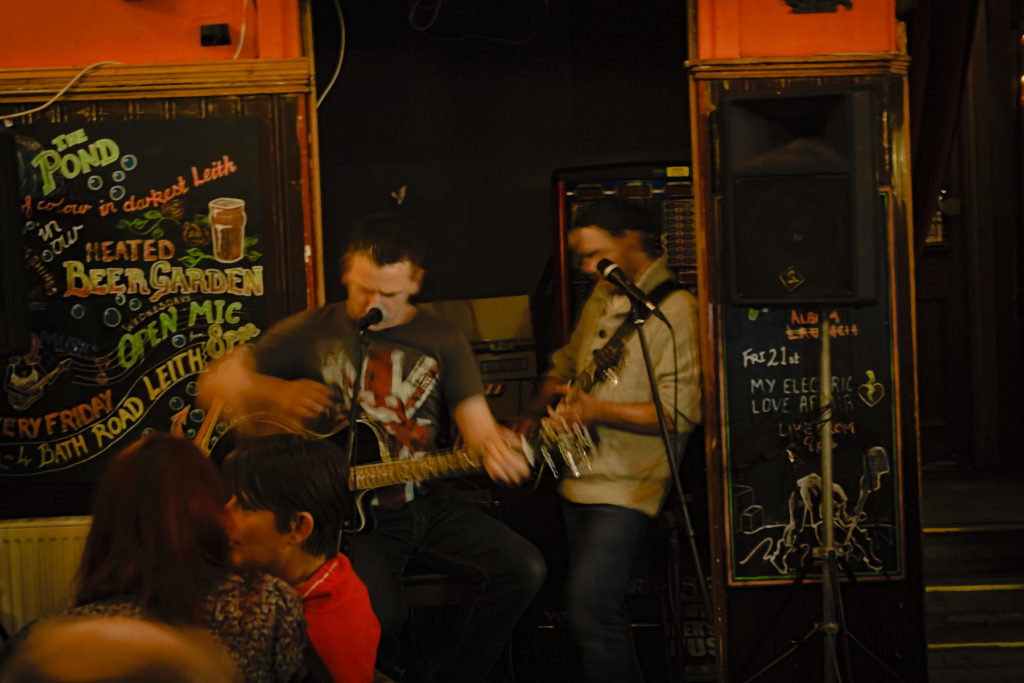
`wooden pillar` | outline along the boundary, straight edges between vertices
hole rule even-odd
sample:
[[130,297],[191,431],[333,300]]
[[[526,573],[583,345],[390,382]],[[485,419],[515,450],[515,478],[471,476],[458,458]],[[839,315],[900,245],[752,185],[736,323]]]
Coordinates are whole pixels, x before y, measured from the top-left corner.
[[[837,664],[842,681],[851,669],[856,680],[926,681],[920,539],[919,468],[907,86],[908,57],[899,44],[900,29],[890,2],[841,4],[833,12],[795,14],[784,0],[696,0],[691,6],[690,102],[695,197],[698,217],[706,392],[710,402],[706,425],[713,586],[719,681],[783,681],[822,675],[829,625],[821,625],[825,605],[836,607]],[[838,554],[836,591],[823,592],[821,548],[827,521],[822,518],[822,421],[830,428],[834,509],[832,523]],[[819,323],[828,317],[832,385],[831,412],[822,412],[819,372],[823,357]]]

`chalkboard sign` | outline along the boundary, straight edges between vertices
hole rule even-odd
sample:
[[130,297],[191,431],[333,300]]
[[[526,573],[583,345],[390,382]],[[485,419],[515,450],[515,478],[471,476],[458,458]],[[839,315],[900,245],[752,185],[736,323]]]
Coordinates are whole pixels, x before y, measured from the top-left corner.
[[213,432],[213,419],[196,405],[196,377],[211,360],[258,335],[266,326],[263,266],[263,212],[260,182],[260,122],[253,118],[47,124],[15,128],[32,346],[4,359],[3,399],[0,403],[0,485],[13,486],[18,481],[90,481],[98,477],[112,453],[144,432],[178,430],[190,438]]
[[761,308],[727,306],[722,309],[725,404],[728,539],[731,583],[766,583],[799,577],[823,539],[820,425],[824,417],[819,402],[821,345],[820,315],[828,315],[830,324],[832,407],[831,417],[835,543],[852,571],[861,576],[894,576],[902,574],[900,476],[896,431],[891,318],[887,304],[860,307],[801,306]]

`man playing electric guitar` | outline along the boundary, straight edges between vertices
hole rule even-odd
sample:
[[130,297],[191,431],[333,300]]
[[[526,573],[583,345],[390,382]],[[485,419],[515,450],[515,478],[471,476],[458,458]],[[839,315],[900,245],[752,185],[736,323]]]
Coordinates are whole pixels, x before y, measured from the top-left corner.
[[[519,438],[496,423],[486,402],[477,366],[466,339],[449,323],[417,309],[409,300],[421,289],[423,248],[411,225],[399,215],[377,214],[360,221],[343,259],[343,280],[348,290],[348,301],[301,313],[272,326],[253,346],[232,354],[217,365],[201,383],[201,396],[207,401],[217,398],[247,413],[269,411],[321,433],[349,413],[351,396],[358,395],[362,416],[378,424],[394,439],[396,459],[434,450],[446,404],[467,447],[483,455],[483,464],[491,479],[515,484],[530,474],[524,457],[513,448]],[[432,675],[434,681],[484,681],[518,620],[545,578],[546,566],[537,548],[476,506],[410,483],[377,490],[373,530],[350,538],[349,555],[354,568],[367,587],[382,630],[377,667],[395,678],[398,638],[407,614],[399,578],[411,557],[424,554],[433,563],[474,578],[483,589],[462,607],[447,656],[440,656]],[[361,386],[354,392],[359,357],[364,357]]]
[[[651,518],[657,514],[665,498],[670,478],[669,465],[659,433],[658,417],[636,331],[623,323],[631,319],[631,302],[608,279],[600,279],[586,303],[568,345],[553,354],[552,366],[542,383],[531,414],[523,420],[523,431],[542,417],[544,427],[565,423],[591,431],[595,442],[589,468],[580,470],[580,476],[563,478],[560,487],[569,553],[566,605],[572,633],[581,651],[586,682],[635,683],[642,680],[625,603],[630,571]],[[687,291],[671,287],[671,274],[661,253],[660,226],[654,216],[639,206],[617,198],[605,198],[578,211],[568,238],[582,272],[596,278],[600,261],[607,260],[654,302],[658,302],[664,321],[651,315],[641,329],[649,345],[655,378],[670,431],[675,427],[677,452],[681,454],[689,435],[702,416],[696,299]],[[578,382],[582,370],[596,361],[598,368],[612,366],[614,372],[595,375],[593,383]],[[601,358],[613,345],[617,363]],[[609,344],[620,336],[625,344]]]

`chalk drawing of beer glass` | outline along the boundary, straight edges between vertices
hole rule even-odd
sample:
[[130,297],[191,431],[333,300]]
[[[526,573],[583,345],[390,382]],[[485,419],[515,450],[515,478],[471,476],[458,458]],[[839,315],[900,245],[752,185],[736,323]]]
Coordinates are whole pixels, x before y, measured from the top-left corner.
[[220,197],[209,202],[209,218],[214,259],[223,263],[231,263],[240,259],[243,255],[244,231],[246,221],[245,204],[244,200],[236,198]]

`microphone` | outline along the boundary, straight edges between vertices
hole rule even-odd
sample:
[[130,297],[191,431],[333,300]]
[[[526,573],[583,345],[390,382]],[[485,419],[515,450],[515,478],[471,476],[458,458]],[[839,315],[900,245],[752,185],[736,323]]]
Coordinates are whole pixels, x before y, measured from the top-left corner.
[[357,327],[360,332],[367,330],[370,326],[382,323],[386,320],[387,316],[386,312],[382,305],[378,303],[373,303],[366,313],[358,320]]
[[669,325],[668,321],[655,304],[649,299],[647,295],[634,284],[629,279],[617,265],[608,259],[601,259],[597,265],[597,269],[604,278],[618,287],[635,302]]

